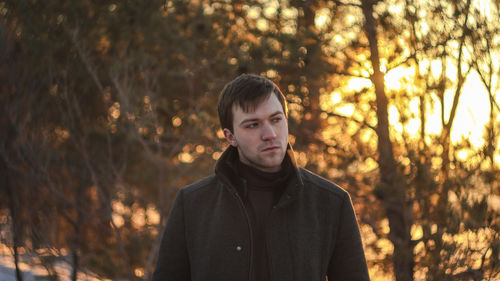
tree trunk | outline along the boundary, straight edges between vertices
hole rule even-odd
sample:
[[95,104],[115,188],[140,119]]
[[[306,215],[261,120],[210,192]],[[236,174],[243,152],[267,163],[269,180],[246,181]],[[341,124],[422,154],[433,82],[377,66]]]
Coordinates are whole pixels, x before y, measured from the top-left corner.
[[[299,128],[299,132],[295,146],[299,150],[308,148],[310,144],[320,144],[318,133],[322,131],[323,125],[320,116],[321,111],[320,104],[320,90],[325,81],[323,76],[325,71],[322,61],[321,39],[315,23],[316,10],[318,6],[317,1],[305,1],[301,2],[297,2],[297,8],[303,11],[297,20],[297,32],[299,33],[298,37],[302,39],[301,46],[305,48],[306,53],[303,55],[302,66],[300,70],[301,75],[306,78],[305,81],[301,81],[299,85],[304,87],[308,90],[304,92],[299,88],[304,101],[302,104],[304,107],[303,111],[304,117],[301,121]],[[315,170],[314,163],[311,161],[309,168]]]
[[78,252],[79,240],[79,228],[78,226],[79,220],[76,225],[77,225],[75,232],[75,236],[73,244],[72,255],[72,269],[71,280],[73,281],[77,281],[77,279],[79,268],[79,256]]
[[14,197],[14,195],[11,185],[10,187],[9,176],[5,161],[1,158],[1,169],[3,170],[4,180],[4,188],[6,189],[8,197],[10,213],[12,221],[13,247],[14,255],[14,259],[16,275],[16,281],[23,281],[22,273],[19,267],[19,256],[18,249],[20,245],[20,239],[18,231],[17,214],[17,208],[18,206],[17,201]]
[[371,55],[370,57],[373,69],[373,74],[371,80],[375,87],[377,110],[377,117],[378,121],[377,126],[378,148],[379,156],[378,160],[380,177],[381,181],[377,189],[378,197],[383,203],[389,223],[390,229],[389,238],[394,245],[393,262],[395,276],[397,281],[409,281],[413,280],[414,257],[413,256],[413,246],[411,242],[411,234],[412,212],[411,205],[406,198],[405,185],[398,175],[396,162],[394,158],[392,146],[389,133],[388,108],[388,101],[385,93],[384,84],[384,77],[380,69],[380,67],[376,29],[376,22],[373,16],[373,2],[369,0],[363,0],[362,5],[363,12],[365,19],[365,30],[369,43]]
[[71,279],[73,281],[77,281],[78,270],[79,262],[79,257],[76,249],[74,249],[72,253],[72,260],[73,266],[72,270]]

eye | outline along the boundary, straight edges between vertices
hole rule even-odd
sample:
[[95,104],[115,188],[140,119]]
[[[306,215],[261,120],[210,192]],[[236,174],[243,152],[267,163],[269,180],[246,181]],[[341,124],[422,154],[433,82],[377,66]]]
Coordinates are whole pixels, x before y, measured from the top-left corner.
[[273,118],[272,121],[275,123],[277,123],[281,121],[283,119],[280,117],[275,117],[277,118]]
[[256,128],[258,125],[258,123],[249,123],[249,124],[244,127],[246,128],[250,128],[248,129]]

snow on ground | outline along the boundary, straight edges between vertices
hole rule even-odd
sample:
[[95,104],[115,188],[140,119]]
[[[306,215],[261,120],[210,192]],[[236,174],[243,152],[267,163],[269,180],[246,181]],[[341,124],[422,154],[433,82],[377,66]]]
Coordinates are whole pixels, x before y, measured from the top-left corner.
[[[3,265],[3,258],[0,258],[0,281],[16,281],[16,276],[15,269]],[[31,273],[32,272],[23,272],[22,277],[23,275],[23,281],[36,281]]]
[[[0,243],[0,281],[17,281],[15,269],[14,258],[10,250],[4,245]],[[31,265],[25,262],[20,262],[19,266],[22,272],[23,277],[23,281],[37,281],[48,280],[47,271],[40,265]],[[55,268],[61,281],[71,281],[71,266],[67,262],[59,261],[55,263]],[[78,281],[94,281],[101,280],[84,272],[78,272]],[[22,255],[20,260],[25,261],[30,258]]]

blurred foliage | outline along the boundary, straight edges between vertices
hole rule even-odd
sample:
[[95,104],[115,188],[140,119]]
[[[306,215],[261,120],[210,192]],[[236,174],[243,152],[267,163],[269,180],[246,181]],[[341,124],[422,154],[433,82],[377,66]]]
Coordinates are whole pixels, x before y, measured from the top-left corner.
[[[415,1],[411,0],[369,1],[177,1],[120,1],[0,0],[0,152],[2,187],[0,198],[1,243],[36,257],[54,257],[70,263],[75,272],[90,271],[105,279],[149,280],[154,264],[162,229],[177,189],[212,173],[214,164],[226,145],[218,127],[216,108],[218,95],[224,84],[243,72],[267,76],[279,85],[289,100],[291,138],[299,164],[340,184],[351,193],[359,218],[372,278],[407,280],[493,280],[500,276],[499,251],[499,120],[498,91],[500,43],[499,1]],[[386,171],[378,169],[380,162],[377,97],[373,85],[373,62],[362,7],[373,7],[381,70],[387,75],[384,93],[388,100],[390,141],[396,171],[389,184],[381,180]],[[472,72],[480,77],[480,93],[489,99],[489,121],[484,126],[483,145],[475,146],[467,139],[452,141],[451,133],[466,81]],[[411,264],[409,279],[400,278],[397,260]],[[406,71],[397,87],[389,87],[390,72]],[[50,268],[55,259],[34,259]],[[437,133],[429,121],[440,123]],[[431,119],[435,111],[440,119]]]

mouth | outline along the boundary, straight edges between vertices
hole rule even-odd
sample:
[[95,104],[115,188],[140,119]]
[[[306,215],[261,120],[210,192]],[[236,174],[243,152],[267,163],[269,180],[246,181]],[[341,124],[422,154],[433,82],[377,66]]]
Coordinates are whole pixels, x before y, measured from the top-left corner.
[[278,146],[270,146],[268,147],[267,147],[263,149],[262,148],[262,152],[270,152],[275,151],[281,148]]

